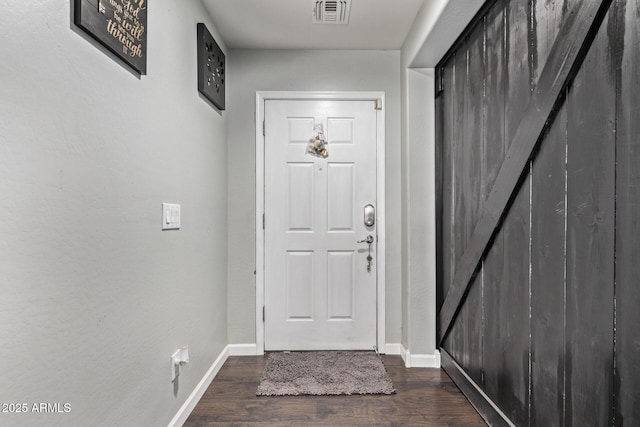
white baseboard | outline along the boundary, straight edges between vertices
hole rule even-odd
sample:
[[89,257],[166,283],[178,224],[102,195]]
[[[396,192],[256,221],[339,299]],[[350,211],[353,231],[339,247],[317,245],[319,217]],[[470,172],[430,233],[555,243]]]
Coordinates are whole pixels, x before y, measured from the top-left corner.
[[405,363],[405,367],[410,368],[411,366],[411,361],[409,352],[403,347],[405,346],[400,345],[400,354],[402,358]]
[[400,354],[402,358],[405,363],[405,367],[410,368],[441,368],[441,363],[440,353],[437,349],[433,354],[412,354],[407,350],[400,343]]
[[168,425],[170,427],[181,427],[185,422],[215,377],[230,354],[230,346],[227,346],[220,354],[193,391]]
[[399,355],[401,354],[402,346],[400,343],[386,343],[385,347],[385,354],[392,355]]
[[229,344],[227,348],[228,348],[229,356],[257,356],[257,344]]
[[411,354],[410,357],[411,363],[411,367],[420,368],[441,368],[441,363],[440,354],[438,350],[435,350],[434,354]]

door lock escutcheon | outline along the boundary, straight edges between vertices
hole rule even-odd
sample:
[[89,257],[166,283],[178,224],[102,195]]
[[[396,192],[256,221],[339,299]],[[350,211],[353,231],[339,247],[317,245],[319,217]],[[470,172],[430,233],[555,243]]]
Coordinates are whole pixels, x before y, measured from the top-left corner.
[[373,205],[372,204],[368,204],[364,206],[364,225],[367,227],[371,227],[375,225],[375,209]]

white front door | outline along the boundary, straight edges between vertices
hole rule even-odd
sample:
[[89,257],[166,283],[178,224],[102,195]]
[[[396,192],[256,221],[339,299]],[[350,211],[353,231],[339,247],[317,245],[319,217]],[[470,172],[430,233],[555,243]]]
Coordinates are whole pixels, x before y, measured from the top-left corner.
[[[376,285],[376,225],[366,226],[364,219],[365,205],[376,207],[376,178],[377,116],[373,101],[297,100],[265,100],[265,350],[339,350],[372,349],[376,344]],[[308,153],[308,145],[319,129],[321,124],[328,142],[326,158]],[[370,246],[371,262],[367,260],[370,245],[363,241],[369,236],[374,238]]]

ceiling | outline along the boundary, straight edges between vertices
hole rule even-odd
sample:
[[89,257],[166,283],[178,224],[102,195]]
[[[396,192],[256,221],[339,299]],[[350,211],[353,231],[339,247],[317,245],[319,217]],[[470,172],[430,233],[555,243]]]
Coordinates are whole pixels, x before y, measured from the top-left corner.
[[350,19],[348,25],[312,24],[312,17],[315,0],[201,0],[210,14],[217,31],[222,37],[227,48],[288,49],[338,49],[369,50],[399,50],[425,0],[352,0]]

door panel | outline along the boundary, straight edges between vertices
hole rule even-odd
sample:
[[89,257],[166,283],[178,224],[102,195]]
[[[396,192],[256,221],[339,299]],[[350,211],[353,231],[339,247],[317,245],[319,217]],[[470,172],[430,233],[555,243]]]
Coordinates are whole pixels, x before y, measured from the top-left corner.
[[341,164],[329,163],[327,172],[328,178],[328,232],[354,232],[354,222],[355,216],[354,212],[355,172],[353,163],[345,163]]
[[[363,207],[368,204],[376,205],[376,113],[372,101],[311,101],[267,100],[265,104],[265,350],[371,349],[376,343],[376,243],[371,244],[372,267],[367,271],[368,244],[356,243],[370,235],[376,236],[375,226],[367,228],[363,222]],[[307,153],[307,147],[317,125],[322,125],[328,142],[328,158],[317,157]]]
[[287,176],[288,182],[288,190],[287,195],[289,199],[287,204],[289,208],[288,212],[289,232],[311,232],[314,228],[314,206],[313,193],[307,190],[314,187],[314,167],[313,163],[287,163],[288,172]]

